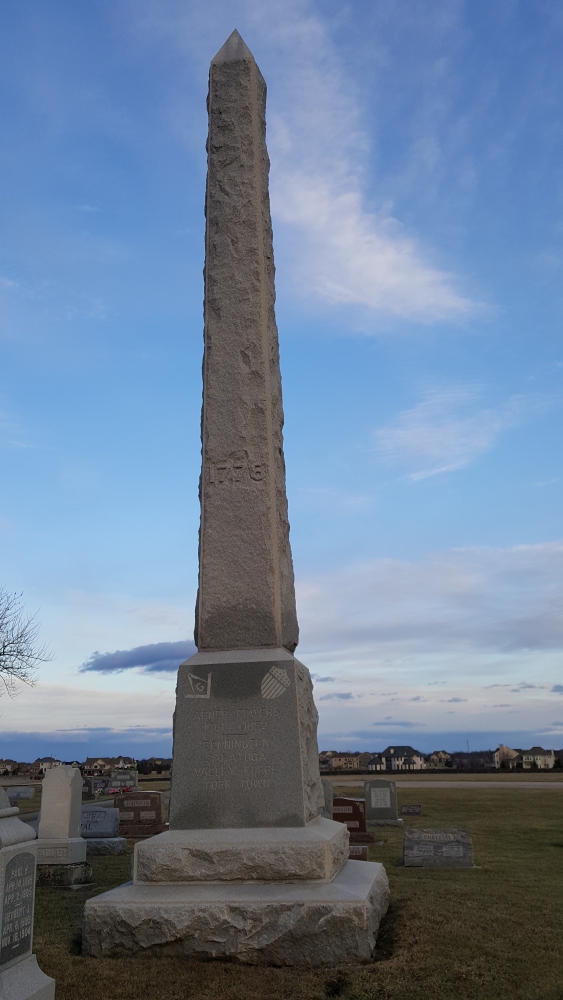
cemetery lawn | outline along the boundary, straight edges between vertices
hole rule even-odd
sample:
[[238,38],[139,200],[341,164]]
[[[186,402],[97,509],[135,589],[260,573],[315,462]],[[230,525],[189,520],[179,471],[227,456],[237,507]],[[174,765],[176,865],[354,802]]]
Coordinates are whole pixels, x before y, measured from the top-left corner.
[[391,884],[391,907],[381,929],[374,963],[310,970],[261,968],[228,962],[136,956],[129,958],[99,960],[81,957],[80,932],[84,899],[129,879],[130,857],[93,858],[96,887],[75,890],[37,889],[34,949],[41,968],[56,979],[56,1000],[142,1000],[154,996],[162,1000],[321,1000],[335,996],[344,1000],[563,1000],[563,792],[399,788],[399,804],[418,803],[423,805],[423,818],[404,818],[407,826],[467,828],[472,834],[476,868],[456,870],[420,869],[402,867],[402,832],[396,828],[378,828],[376,835],[383,843],[370,846],[371,860],[384,862]]

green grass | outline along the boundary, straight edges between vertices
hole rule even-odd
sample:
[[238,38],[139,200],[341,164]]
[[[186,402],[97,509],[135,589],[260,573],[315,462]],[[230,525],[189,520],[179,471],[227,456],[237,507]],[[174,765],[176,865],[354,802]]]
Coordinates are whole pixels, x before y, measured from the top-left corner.
[[130,857],[94,859],[96,888],[78,891],[37,889],[35,948],[41,968],[57,979],[57,1000],[145,1000],[153,995],[160,1000],[318,1000],[334,996],[346,1000],[563,1000],[563,801],[559,793],[538,791],[399,789],[399,803],[420,802],[424,808],[422,819],[406,818],[408,826],[456,826],[469,829],[473,838],[476,868],[469,870],[412,869],[401,866],[402,834],[398,828],[380,828],[376,833],[381,843],[370,846],[371,859],[384,863],[391,882],[391,906],[380,932],[374,963],[313,970],[256,968],[229,962],[135,956],[128,959],[95,960],[80,956],[81,917],[84,899],[129,879]]

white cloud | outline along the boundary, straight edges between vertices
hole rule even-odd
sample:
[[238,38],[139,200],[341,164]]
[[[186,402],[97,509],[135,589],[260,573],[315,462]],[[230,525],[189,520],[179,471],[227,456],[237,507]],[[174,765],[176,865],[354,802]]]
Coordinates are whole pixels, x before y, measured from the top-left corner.
[[158,5],[137,0],[127,7],[132,27],[143,36],[189,53],[203,76],[204,66],[236,25],[257,58],[269,86],[268,143],[272,163],[271,192],[277,246],[286,268],[293,267],[294,289],[325,304],[359,307],[367,312],[426,322],[461,318],[473,311],[476,305],[456,290],[454,278],[432,262],[430,252],[392,216],[388,206],[367,207],[366,186],[370,141],[362,121],[362,100],[331,37],[328,24],[309,0],[218,0],[202,19],[200,9],[176,0],[164,0]]
[[407,476],[414,482],[437,474],[465,468],[473,460],[493,447],[501,433],[520,424],[526,417],[546,406],[546,402],[518,395],[513,396],[496,408],[474,409],[480,391],[475,387],[455,386],[445,389],[428,391],[421,402],[414,407],[404,411],[388,424],[375,432],[377,450],[389,462],[418,467]]
[[[449,651],[487,651],[502,655],[563,650],[563,541],[502,549],[484,548],[452,549],[417,561],[378,559],[298,583],[298,603],[303,647],[311,651],[331,650],[334,656],[393,663],[393,657],[409,653],[437,655]],[[518,686],[522,693],[529,691],[521,673],[511,677],[510,689]]]

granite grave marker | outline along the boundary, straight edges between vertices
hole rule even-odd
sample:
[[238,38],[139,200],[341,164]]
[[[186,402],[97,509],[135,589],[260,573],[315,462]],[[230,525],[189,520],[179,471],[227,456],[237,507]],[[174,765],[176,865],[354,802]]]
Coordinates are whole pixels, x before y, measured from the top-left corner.
[[384,779],[365,780],[364,785],[367,818],[368,824],[378,826],[402,825],[402,821],[398,817],[396,782]]
[[133,838],[152,837],[161,833],[165,830],[163,793],[155,791],[130,791],[116,794],[114,798],[115,807],[119,815],[119,836],[126,838]]
[[406,828],[405,833],[403,858],[405,866],[458,868],[473,867],[473,854],[471,837],[468,831],[456,829],[422,829]]

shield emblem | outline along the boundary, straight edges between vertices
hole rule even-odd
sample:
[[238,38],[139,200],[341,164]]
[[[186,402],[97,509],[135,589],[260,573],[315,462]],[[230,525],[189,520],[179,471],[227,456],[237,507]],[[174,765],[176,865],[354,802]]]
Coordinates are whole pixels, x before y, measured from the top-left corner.
[[272,667],[266,674],[261,683],[261,693],[263,698],[268,699],[273,699],[282,695],[290,685],[290,679],[285,669],[277,667]]

